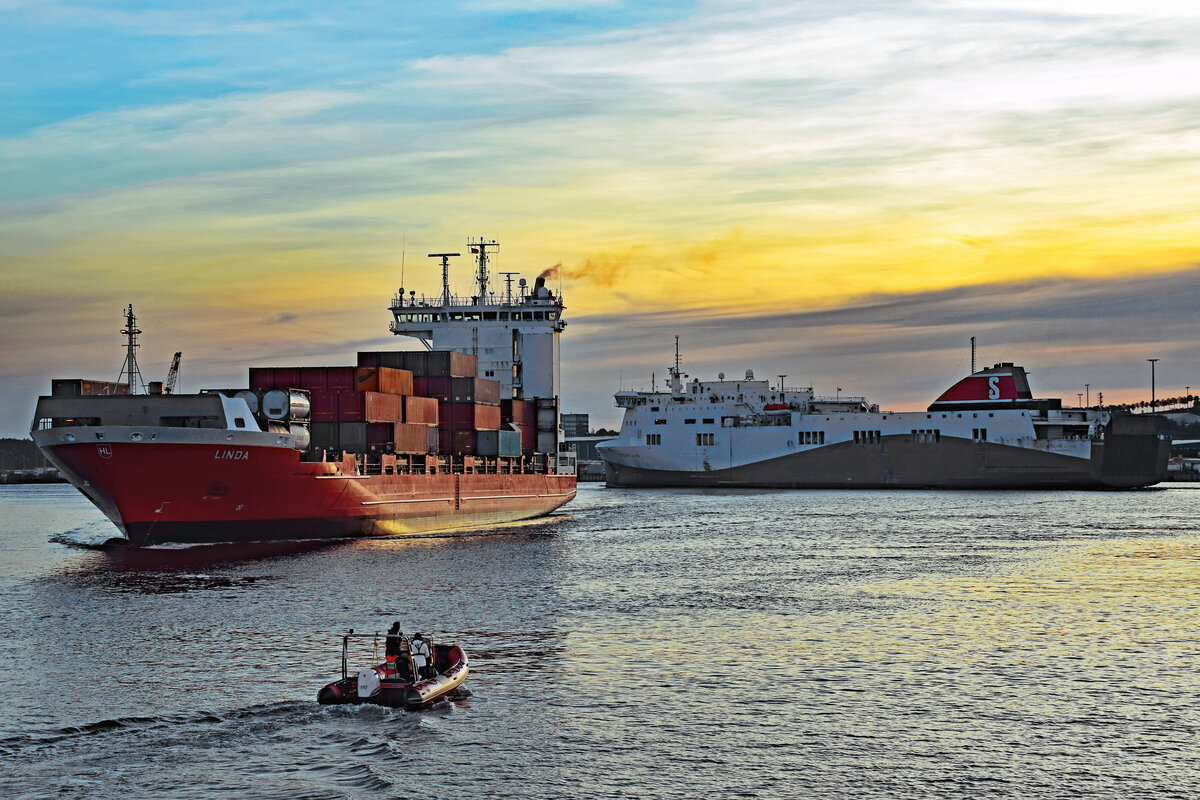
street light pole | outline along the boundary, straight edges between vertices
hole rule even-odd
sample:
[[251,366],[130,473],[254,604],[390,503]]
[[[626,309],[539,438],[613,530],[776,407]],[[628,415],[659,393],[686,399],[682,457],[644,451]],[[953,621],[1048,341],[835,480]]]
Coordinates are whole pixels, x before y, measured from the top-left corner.
[[1155,363],[1160,359],[1156,358],[1146,359],[1151,363],[1152,381],[1151,390],[1152,388],[1151,405],[1152,414],[1155,410],[1156,403],[1155,396]]

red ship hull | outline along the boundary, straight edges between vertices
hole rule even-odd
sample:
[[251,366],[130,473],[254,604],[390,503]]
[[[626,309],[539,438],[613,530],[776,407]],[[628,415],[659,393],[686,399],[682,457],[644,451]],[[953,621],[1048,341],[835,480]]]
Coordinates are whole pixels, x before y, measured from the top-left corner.
[[191,443],[75,442],[41,445],[52,462],[119,527],[133,545],[309,539],[331,539],[457,531],[547,515],[576,496],[574,475],[469,473],[355,475],[336,462],[303,462],[296,450],[282,447]]

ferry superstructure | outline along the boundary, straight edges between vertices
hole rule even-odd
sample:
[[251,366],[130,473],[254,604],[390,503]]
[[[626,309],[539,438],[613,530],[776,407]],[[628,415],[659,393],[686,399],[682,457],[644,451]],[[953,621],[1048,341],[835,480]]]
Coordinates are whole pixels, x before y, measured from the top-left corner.
[[[426,353],[399,351],[359,353],[357,366],[274,368],[250,368],[250,382],[267,372],[276,377],[262,388],[206,390],[196,394],[170,394],[160,383],[143,392],[133,357],[138,331],[130,307],[127,319],[129,381],[54,380],[51,395],[39,398],[30,434],[48,460],[107,516],[131,544],[206,543],[288,539],[329,539],[458,531],[542,516],[570,501],[577,491],[573,456],[557,449],[557,343],[563,303],[541,284],[500,299],[482,292],[468,310],[444,292],[441,301],[392,302],[393,333],[415,335],[399,319],[422,314],[420,333],[442,348]],[[478,340],[480,348],[507,346],[510,380],[496,383],[471,355]],[[468,314],[488,314],[503,322],[503,339],[460,330]],[[316,421],[323,402],[333,422]],[[442,423],[460,425],[445,432],[469,435],[442,437]],[[428,384],[428,391],[413,390],[417,376]],[[475,433],[493,449],[476,449]],[[518,409],[527,409],[529,419],[511,419]],[[334,385],[334,375],[352,385]]]
[[677,358],[667,391],[620,391],[614,397],[625,415],[617,438],[599,445],[610,487],[903,488],[1136,488],[1163,481],[1171,444],[1158,416],[1115,413],[1103,408],[1063,408],[1060,399],[1034,399],[1023,367],[1002,362],[961,379],[923,411],[889,412],[859,396],[818,396],[810,389],[785,388],[747,373],[743,380],[682,381]]

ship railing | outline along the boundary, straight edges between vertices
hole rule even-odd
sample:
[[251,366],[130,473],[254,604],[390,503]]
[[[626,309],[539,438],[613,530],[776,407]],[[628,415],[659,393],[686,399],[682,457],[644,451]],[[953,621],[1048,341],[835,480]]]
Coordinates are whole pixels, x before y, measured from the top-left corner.
[[505,295],[490,292],[481,299],[479,296],[450,294],[448,306],[445,295],[406,295],[395,293],[389,308],[393,311],[421,312],[422,310],[443,311],[453,308],[469,309],[482,307],[553,306],[563,305],[563,294],[555,294],[550,302],[538,300],[529,295],[513,295],[510,303]]

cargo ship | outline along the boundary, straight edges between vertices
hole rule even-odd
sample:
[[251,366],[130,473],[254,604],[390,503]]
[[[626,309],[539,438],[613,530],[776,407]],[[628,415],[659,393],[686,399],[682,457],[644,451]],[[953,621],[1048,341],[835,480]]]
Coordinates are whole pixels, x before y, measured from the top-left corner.
[[558,338],[564,328],[563,301],[538,278],[531,287],[523,278],[514,291],[510,272],[505,293],[490,291],[488,262],[498,243],[480,240],[468,242],[476,258],[475,293],[468,298],[451,295],[448,276],[450,253],[441,254],[443,292],[429,297],[400,289],[390,303],[392,333],[418,339],[423,349],[359,352],[354,364],[305,367],[249,367],[246,386],[175,394],[176,361],[166,382],[142,383],[136,360],[138,327],[131,305],[125,312],[126,360],[118,380],[55,379],[49,395],[38,399],[31,435],[48,460],[107,516],[132,545],[347,538],[454,532],[544,516],[572,500],[576,491],[574,455],[559,447]]
[[618,437],[599,446],[609,487],[904,488],[988,489],[1045,488],[1125,489],[1149,486],[1165,479],[1171,441],[1164,418],[1102,408],[1064,408],[1061,400],[1034,398],[1024,368],[1008,361],[978,371],[974,368],[922,411],[885,412],[862,396],[816,396],[812,389],[784,388],[746,373],[743,380],[683,381],[677,349],[667,391],[620,391],[614,397],[625,415]]

